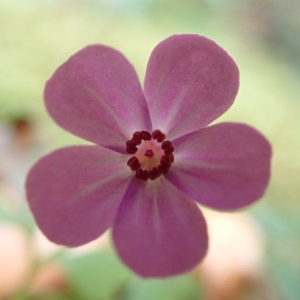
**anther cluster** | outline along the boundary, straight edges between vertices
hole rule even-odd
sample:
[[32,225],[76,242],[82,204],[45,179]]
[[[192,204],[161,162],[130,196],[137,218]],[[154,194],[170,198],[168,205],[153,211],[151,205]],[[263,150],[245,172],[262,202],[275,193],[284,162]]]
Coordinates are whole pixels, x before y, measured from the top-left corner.
[[139,150],[140,145],[148,141],[153,141],[157,145],[159,145],[160,159],[157,164],[150,169],[145,169],[142,165],[144,161],[150,160],[156,151],[156,149],[148,149],[141,155],[137,155],[130,158],[127,163],[131,170],[136,172],[136,178],[146,181],[149,179],[154,180],[164,174],[168,172],[171,166],[174,161],[174,155],[173,157],[174,148],[170,140],[165,141],[166,135],[159,130],[154,130],[151,135],[148,131],[138,131],[134,133],[131,139],[126,142],[126,152],[130,154],[136,154]]

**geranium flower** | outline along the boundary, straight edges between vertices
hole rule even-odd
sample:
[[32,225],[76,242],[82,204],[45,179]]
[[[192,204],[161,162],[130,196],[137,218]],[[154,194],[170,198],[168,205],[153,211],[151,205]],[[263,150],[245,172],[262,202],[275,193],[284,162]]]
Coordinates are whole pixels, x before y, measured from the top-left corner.
[[45,86],[45,101],[48,112],[60,126],[72,133],[98,145],[74,146],[57,150],[39,160],[30,171],[26,182],[28,202],[38,225],[45,235],[53,242],[71,247],[78,246],[95,239],[112,226],[112,238],[117,252],[123,262],[136,273],[144,277],[163,277],[183,273],[195,267],[204,257],[208,247],[206,222],[196,203],[218,210],[235,210],[249,205],[262,196],[269,181],[271,148],[267,140],[256,130],[244,124],[234,123],[223,123],[206,127],[228,109],[234,101],[239,85],[239,74],[237,66],[229,55],[213,41],[199,35],[174,35],[163,41],[155,47],[148,62],[143,91],[133,67],[122,54],[112,48],[101,45],[88,46],[77,53],[57,69]]

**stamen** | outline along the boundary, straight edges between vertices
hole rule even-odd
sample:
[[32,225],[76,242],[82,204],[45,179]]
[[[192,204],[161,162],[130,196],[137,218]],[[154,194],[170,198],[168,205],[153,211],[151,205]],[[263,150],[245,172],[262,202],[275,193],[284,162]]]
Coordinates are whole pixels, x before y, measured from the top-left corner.
[[134,141],[130,140],[126,142],[126,152],[130,154],[133,154],[137,152],[137,146],[136,148],[137,144]]
[[174,161],[174,156],[171,154],[167,154],[162,156],[162,160],[166,160],[170,162],[171,163],[175,162]]
[[141,134],[140,132],[135,132],[133,135],[132,139],[130,140],[134,141],[137,145],[140,145],[142,141]]
[[149,175],[149,179],[154,180],[160,176],[161,175],[161,171],[156,167],[152,168],[154,169],[148,171]]
[[130,154],[136,154],[127,161],[127,165],[131,168],[130,169],[136,173],[136,178],[145,181],[149,180],[154,180],[161,176],[161,174],[166,174],[169,170],[171,166],[174,161],[174,148],[171,141],[165,141],[166,135],[159,130],[154,130],[151,135],[148,131],[138,131],[134,132],[131,139],[126,142],[126,152]]
[[132,169],[130,170],[135,171],[139,169],[141,165],[140,164],[138,159],[134,156],[132,157],[128,160],[127,165]]
[[144,140],[151,140],[151,138],[152,138],[150,133],[146,131],[141,131],[141,138]]
[[162,159],[158,168],[159,169],[161,173],[167,173],[169,169],[171,166],[171,162],[167,161],[169,160],[164,160]]
[[154,130],[156,131],[153,131],[152,135],[153,139],[155,139],[159,142],[163,142],[165,139],[166,135],[164,134],[159,130]]
[[134,131],[133,137],[140,138],[141,140],[141,132],[136,131],[135,133]]
[[161,146],[165,153],[168,154],[172,154],[174,150],[174,148],[171,142],[169,141],[165,141],[161,144],[163,145]]
[[139,179],[146,181],[148,180],[149,176],[149,175],[148,171],[140,169],[139,168],[136,172],[136,178]]

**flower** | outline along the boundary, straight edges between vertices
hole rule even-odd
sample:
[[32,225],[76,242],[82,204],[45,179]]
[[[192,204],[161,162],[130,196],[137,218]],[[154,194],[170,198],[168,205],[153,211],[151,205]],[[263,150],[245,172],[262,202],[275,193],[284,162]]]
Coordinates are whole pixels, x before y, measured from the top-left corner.
[[269,181],[271,149],[270,144],[259,132],[245,124],[233,123],[222,123],[206,127],[228,109],[234,101],[239,85],[239,71],[232,58],[219,46],[205,37],[187,34],[171,36],[157,45],[151,54],[146,71],[143,91],[134,69],[122,54],[112,48],[101,45],[88,46],[77,53],[57,69],[45,86],[45,101],[48,112],[63,129],[98,145],[75,146],[59,149],[40,159],[29,172],[26,183],[28,203],[39,227],[48,238],[55,243],[72,247],[81,245],[95,239],[112,227],[112,238],[117,252],[122,261],[137,274],[144,277],[165,277],[189,271],[201,261],[207,252],[208,240],[206,224],[203,216],[196,203],[219,210],[235,210],[249,205],[262,196]]

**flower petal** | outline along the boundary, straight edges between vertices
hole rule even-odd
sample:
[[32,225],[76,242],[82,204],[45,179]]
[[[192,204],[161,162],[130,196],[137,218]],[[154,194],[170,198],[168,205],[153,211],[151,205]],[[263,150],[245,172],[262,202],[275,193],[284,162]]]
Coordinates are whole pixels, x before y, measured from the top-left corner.
[[151,130],[150,120],[147,106],[140,83],[134,69],[123,55],[114,49],[100,45],[93,45],[85,48],[75,54],[66,62],[58,68],[47,83],[45,90],[45,102],[49,113],[60,126],[74,134],[102,146],[124,153],[126,141],[130,138],[133,132],[137,130]]
[[175,161],[166,177],[170,181],[180,190],[190,197],[202,204],[220,210],[231,210],[241,208],[250,204],[259,199],[264,193],[270,178],[270,170],[271,146],[264,136],[254,129],[244,124],[232,123],[221,123],[198,131],[185,136],[173,141],[175,149]]
[[131,177],[131,172],[124,162],[124,156],[117,153],[98,146],[75,146],[57,150],[39,160],[30,171],[26,181],[27,195],[29,205],[39,227],[51,241],[68,246],[79,246],[97,238],[112,225],[118,206]]
[[164,277],[179,274],[187,271],[196,266],[204,256],[206,252],[208,239],[205,221],[200,211],[194,202],[187,199],[168,182],[163,178],[158,179],[153,182],[146,183],[138,181],[134,178],[129,187],[120,206],[113,229],[113,238],[115,245],[117,251],[124,263],[141,276],[146,277]]
[[165,132],[170,140],[204,127],[220,116],[230,107],[234,100],[238,90],[239,82],[239,72],[235,63],[229,55],[220,47],[212,41],[202,36],[191,34],[174,35],[161,42],[153,51],[149,60],[144,85],[144,90],[150,113],[154,129],[159,129]]

